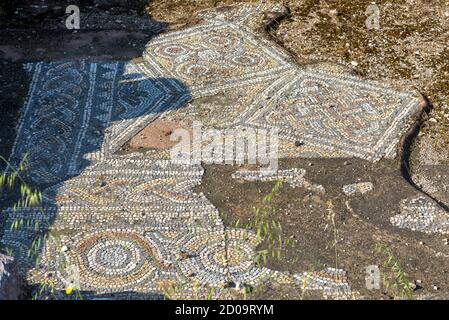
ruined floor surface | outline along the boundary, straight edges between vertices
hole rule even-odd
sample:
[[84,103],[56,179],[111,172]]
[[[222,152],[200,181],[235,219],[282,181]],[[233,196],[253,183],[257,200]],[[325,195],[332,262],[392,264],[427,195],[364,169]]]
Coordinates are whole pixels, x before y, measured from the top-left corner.
[[[270,286],[312,291],[326,298],[353,298],[371,295],[363,289],[363,267],[383,262],[369,261],[364,242],[358,250],[365,252],[358,262],[351,256],[340,264],[334,263],[325,253],[321,259],[313,255],[324,245],[318,234],[328,232],[318,224],[304,241],[301,250],[287,253],[320,262],[318,270],[307,264],[292,263],[290,271],[275,262],[261,268],[253,261],[260,240],[253,231],[236,227],[232,218],[223,218],[221,209],[238,215],[242,208],[234,208],[243,200],[244,186],[237,195],[232,188],[247,185],[248,194],[253,194],[255,183],[265,187],[280,179],[286,183],[286,203],[291,202],[293,214],[306,221],[294,221],[296,228],[286,228],[288,233],[314,223],[313,215],[322,216],[330,199],[335,202],[339,226],[345,215],[352,216],[347,224],[382,238],[383,227],[390,238],[413,243],[425,235],[427,248],[423,254],[440,262],[435,273],[445,268],[449,250],[441,245],[441,237],[449,232],[449,217],[443,206],[405,180],[400,169],[410,137],[427,104],[418,92],[363,79],[336,65],[320,64],[301,66],[283,49],[266,37],[264,27],[287,14],[286,7],[263,3],[218,8],[200,12],[198,25],[154,36],[147,44],[140,60],[124,61],[86,59],[27,63],[24,67],[31,80],[17,129],[17,135],[9,160],[17,165],[28,152],[30,180],[43,189],[44,209],[6,210],[8,218],[1,243],[14,250],[31,285],[49,284],[59,290],[71,285],[75,272],[84,297],[160,298],[168,286],[175,286],[178,297],[197,297],[209,294],[230,298],[236,296],[231,284],[242,284],[253,288]],[[223,134],[227,129],[254,130],[278,128],[281,167],[278,172],[262,176],[253,168],[243,168],[230,164],[205,167],[199,164],[177,164],[170,159],[168,134],[175,128],[186,126],[200,120],[205,130],[212,128]],[[51,231],[40,247],[38,261],[27,259],[27,253],[37,235]],[[18,232],[9,227],[21,219],[31,222]],[[297,202],[300,196],[315,199],[316,207]],[[317,171],[317,166],[332,169],[333,179]],[[446,292],[447,284],[438,282],[435,286]],[[349,231],[342,225],[342,234]],[[222,198],[228,193],[231,200]]]

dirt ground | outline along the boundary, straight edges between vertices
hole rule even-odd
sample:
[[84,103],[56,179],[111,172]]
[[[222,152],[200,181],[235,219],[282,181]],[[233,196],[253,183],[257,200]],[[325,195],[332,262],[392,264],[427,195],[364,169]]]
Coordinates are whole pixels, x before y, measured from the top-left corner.
[[[388,299],[394,295],[388,290],[374,291],[367,290],[365,284],[365,268],[370,265],[382,266],[386,258],[375,250],[376,246],[383,245],[389,247],[408,275],[410,282],[417,281],[421,288],[414,293],[420,296],[446,292],[449,263],[449,246],[445,245],[442,236],[432,236],[405,231],[399,231],[389,223],[389,218],[399,213],[398,204],[400,200],[413,195],[416,191],[403,177],[391,161],[382,161],[374,166],[367,162],[355,159],[336,159],[320,160],[288,159],[280,162],[280,169],[299,167],[307,170],[306,178],[310,183],[322,185],[326,190],[324,194],[284,184],[274,202],[277,214],[276,219],[281,223],[284,240],[293,237],[293,242],[284,248],[281,258],[269,256],[267,264],[270,268],[298,273],[332,267],[342,268],[348,272],[348,279],[354,290],[359,292],[363,298],[377,298]],[[254,219],[254,208],[261,208],[263,196],[270,192],[274,182],[242,182],[230,177],[234,171],[246,168],[218,165],[206,165],[204,180],[198,190],[204,193],[220,210],[227,226],[234,227],[238,220],[241,227]],[[342,189],[343,185],[361,181],[374,183],[374,190],[364,195],[348,197],[343,194]],[[301,298],[299,290],[292,288],[271,288],[259,293],[259,298]],[[334,247],[334,234],[328,218],[329,203],[332,203],[338,237],[337,245]],[[439,288],[439,292],[435,291],[434,286]],[[381,271],[389,273],[387,269]],[[262,245],[261,250],[267,246]]]
[[[334,204],[338,219],[338,266],[348,271],[349,282],[362,297],[388,299],[395,294],[388,290],[368,291],[365,285],[365,267],[369,265],[382,265],[386,258],[375,251],[376,245],[387,245],[399,261],[415,288],[414,297],[428,297],[447,293],[448,249],[444,238],[394,230],[388,222],[390,216],[397,214],[399,201],[417,191],[415,183],[429,194],[447,204],[448,194],[445,190],[448,176],[449,150],[449,1],[421,1],[407,0],[374,2],[380,10],[379,29],[368,29],[365,23],[369,15],[365,12],[372,1],[332,1],[307,0],[303,1],[282,1],[290,10],[290,15],[269,31],[274,40],[295,55],[300,65],[324,61],[342,64],[368,79],[379,80],[419,90],[432,104],[432,111],[423,117],[420,129],[411,145],[407,146],[406,162],[401,171],[396,163],[387,161],[374,165],[355,160],[347,167],[342,160],[315,160],[311,166],[307,160],[294,159],[282,162],[285,168],[298,167],[306,169],[313,182],[323,184],[327,191],[325,195],[312,194],[306,190],[284,186],[275,204],[286,237],[294,236],[294,244],[285,250],[281,259],[269,259],[268,265],[274,269],[301,272],[327,266],[336,267],[336,258],[326,215],[328,200]],[[272,187],[272,183],[239,183],[230,177],[236,167],[207,165],[203,184],[199,189],[221,210],[228,227],[254,219],[253,207],[257,207]],[[172,29],[178,29],[195,22],[192,18],[195,11],[237,2],[198,0],[152,1],[146,9],[154,19],[169,22]],[[342,184],[361,180],[376,182],[374,193],[347,200],[341,192]],[[281,288],[262,289],[254,298],[303,298],[297,288]]]
[[[307,170],[307,178],[314,183],[323,185],[326,191],[323,195],[285,184],[274,201],[285,236],[294,239],[291,246],[286,247],[281,259],[268,259],[268,266],[274,269],[295,272],[318,270],[325,266],[346,269],[352,288],[365,298],[392,298],[395,294],[388,290],[368,291],[365,285],[365,267],[369,265],[382,265],[386,257],[374,251],[375,245],[387,245],[399,261],[411,281],[418,284],[414,296],[419,297],[448,297],[449,247],[443,236],[431,236],[399,230],[387,223],[390,217],[398,213],[398,201],[418,192],[409,176],[423,189],[445,203],[449,203],[449,189],[444,189],[449,180],[449,49],[449,0],[387,0],[375,1],[380,10],[380,29],[368,29],[365,24],[367,18],[366,9],[373,1],[328,0],[304,0],[300,1],[282,1],[292,13],[269,31],[273,39],[296,56],[300,64],[324,61],[339,63],[368,78],[416,88],[426,96],[433,105],[407,155],[410,168],[403,168],[395,161],[382,161],[374,165],[357,159],[308,160],[294,159],[281,161],[281,168],[299,167]],[[97,59],[131,59],[140,57],[144,47],[154,34],[115,25],[114,30],[84,30],[77,32],[54,30],[50,31],[31,26],[29,30],[1,30],[0,56],[1,60],[0,83],[0,103],[2,108],[0,120],[0,154],[7,156],[14,140],[14,129],[27,88],[28,78],[21,68],[21,64],[29,61],[93,57]],[[239,182],[230,176],[238,167],[213,165],[205,167],[204,183],[199,188],[223,214],[226,224],[231,227],[238,221],[249,221],[253,216],[253,209],[271,189],[272,183]],[[193,13],[202,9],[239,2],[212,0],[153,0],[146,9],[153,21],[163,24],[158,33],[170,29],[178,29],[197,22]],[[297,288],[264,288],[253,298],[305,298]],[[374,192],[350,198],[343,196],[342,185],[358,181],[371,181],[374,185]],[[333,237],[326,214],[330,201],[334,206],[338,236],[337,246],[333,246]],[[131,15],[136,13],[119,11],[119,15]]]
[[[433,110],[421,131],[417,146],[426,146],[427,157],[434,158],[435,164],[449,163],[449,96],[449,0],[385,0],[377,1],[363,0],[359,1],[337,0],[323,1],[317,0],[289,1],[279,1],[290,9],[290,16],[283,20],[270,32],[274,39],[296,56],[299,63],[304,64],[320,61],[325,61],[343,64],[369,79],[373,79],[403,84],[417,89],[433,103]],[[169,22],[172,27],[178,28],[190,23],[194,12],[202,9],[239,2],[256,2],[258,1],[202,0],[195,1],[181,0],[171,1],[152,1],[146,10],[154,19]],[[368,29],[365,22],[369,16],[365,11],[374,2],[379,8],[379,29]]]

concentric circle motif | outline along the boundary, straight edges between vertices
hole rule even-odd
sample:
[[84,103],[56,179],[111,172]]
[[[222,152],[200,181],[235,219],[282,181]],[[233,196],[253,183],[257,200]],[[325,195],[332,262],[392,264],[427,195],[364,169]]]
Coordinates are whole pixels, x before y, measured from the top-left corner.
[[221,245],[216,245],[211,248],[204,248],[203,251],[205,255],[210,254],[207,258],[208,262],[211,264],[211,268],[215,269],[216,272],[220,272],[223,268],[227,268],[228,272],[233,273],[241,271],[246,270],[252,266],[252,257],[254,253],[252,248],[247,245],[243,245],[237,241],[232,241],[232,243],[228,243],[225,247]]
[[186,55],[190,53],[191,49],[187,46],[180,44],[175,43],[171,43],[157,48],[156,53],[169,58],[174,58]]
[[212,233],[202,234],[189,239],[184,247],[190,252],[195,253],[194,258],[182,261],[180,265],[182,271],[185,276],[193,278],[201,283],[216,286],[220,286],[232,280],[238,279],[252,281],[254,276],[258,276],[254,260],[254,249],[258,242],[253,235],[245,231],[237,231],[231,230],[226,233],[226,241],[223,233]]
[[227,34],[225,35],[217,35],[211,36],[207,38],[207,42],[212,45],[219,48],[228,47],[234,47],[239,44],[239,38],[234,35],[231,35]]
[[133,243],[128,241],[118,240],[112,241],[108,240],[103,243],[105,246],[94,246],[88,253],[88,258],[89,256],[93,268],[101,272],[112,276],[116,274],[125,274],[131,272],[137,267],[137,261],[141,261],[140,251],[133,247]]
[[106,290],[113,290],[130,288],[140,283],[152,275],[154,270],[156,270],[155,250],[147,240],[138,234],[127,231],[104,231],[91,234],[77,242],[73,248],[65,253],[65,265],[75,265],[79,271],[81,285]]
[[232,58],[231,61],[235,64],[242,67],[254,67],[259,66],[263,63],[263,59],[258,54],[250,53],[245,53],[245,54],[237,56]]
[[177,70],[177,74],[178,74],[184,78],[191,79],[196,79],[205,77],[211,74],[212,73],[208,66],[205,64],[197,64],[187,63],[189,64],[184,64],[178,67]]
[[218,60],[222,59],[222,55],[218,50],[214,50],[208,49],[207,50],[203,50],[198,52],[198,56],[201,60],[202,61],[212,62],[213,63],[217,61]]

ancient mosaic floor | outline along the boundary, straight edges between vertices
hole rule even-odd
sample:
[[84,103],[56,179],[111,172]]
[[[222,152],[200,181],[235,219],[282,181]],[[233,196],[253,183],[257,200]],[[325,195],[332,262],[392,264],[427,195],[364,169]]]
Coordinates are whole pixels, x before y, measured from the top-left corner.
[[[49,283],[62,290],[78,279],[80,288],[88,298],[104,294],[114,294],[121,298],[143,297],[150,298],[160,296],[166,284],[175,283],[180,296],[192,296],[192,284],[198,284],[204,289],[215,288],[214,294],[223,296],[231,286],[255,286],[271,281],[288,284],[306,282],[306,289],[323,291],[327,296],[350,295],[351,289],[342,270],[329,269],[293,275],[259,267],[254,262],[255,251],[260,239],[247,230],[224,228],[218,211],[203,194],[196,194],[192,189],[201,183],[203,172],[201,165],[177,164],[170,161],[168,149],[123,155],[117,152],[127,141],[156,119],[168,121],[185,118],[201,121],[205,127],[220,130],[232,128],[280,128],[280,157],[357,157],[371,161],[395,157],[401,139],[423,107],[419,95],[414,92],[405,92],[332,69],[299,67],[288,54],[265,38],[258,30],[266,22],[268,11],[273,19],[286,13],[282,6],[244,5],[199,13],[203,21],[197,26],[159,36],[148,43],[141,63],[114,61],[76,61],[31,63],[25,66],[32,78],[29,92],[18,127],[17,137],[10,159],[15,164],[28,152],[30,179],[44,189],[44,210],[7,210],[9,226],[19,218],[32,222],[17,232],[7,227],[2,242],[16,251],[30,282],[36,284]],[[305,169],[293,168],[262,178],[252,171],[236,173],[235,179],[272,181],[282,179],[295,187],[325,192],[323,188],[304,179]],[[52,230],[41,246],[37,263],[28,259],[27,252],[36,236],[50,226]],[[239,96],[232,104],[208,102],[208,97]],[[369,192],[370,185],[349,185],[345,193]],[[405,211],[406,218],[393,218],[392,223],[408,228],[411,218]],[[421,201],[412,201],[411,206],[419,206]]]

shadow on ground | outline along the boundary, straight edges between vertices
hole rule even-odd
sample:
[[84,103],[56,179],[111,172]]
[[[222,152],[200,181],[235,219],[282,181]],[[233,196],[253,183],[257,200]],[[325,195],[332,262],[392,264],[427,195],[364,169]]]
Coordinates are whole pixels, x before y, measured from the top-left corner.
[[[0,29],[0,36],[2,40],[0,47],[0,108],[2,116],[0,120],[0,154],[7,159],[15,149],[13,164],[24,155],[19,150],[32,151],[29,158],[32,185],[41,190],[52,185],[68,180],[74,176],[67,170],[60,169],[69,164],[67,160],[73,151],[74,135],[78,135],[85,125],[81,122],[77,123],[77,105],[86,100],[91,83],[89,79],[89,66],[92,74],[93,63],[99,66],[109,63],[118,65],[113,85],[117,85],[119,79],[125,84],[120,96],[113,91],[111,117],[108,123],[131,120],[145,113],[145,99],[151,99],[155,89],[166,86],[176,86],[179,97],[171,97],[185,102],[190,99],[190,89],[176,79],[151,78],[140,72],[124,74],[127,63],[139,63],[146,44],[154,36],[166,30],[166,23],[149,20],[145,22],[145,28],[133,30],[137,25],[127,25],[123,28],[113,24],[113,31],[97,24],[93,29],[72,31],[62,28],[61,11],[35,15],[25,22],[9,21],[3,23],[7,28]],[[105,141],[106,128],[99,123],[93,139],[93,133],[87,147],[82,148],[76,170],[79,174],[92,163],[84,155],[99,152]],[[91,292],[83,292],[82,296],[101,299],[134,297],[132,298],[159,299],[160,295],[133,293],[128,292],[97,296]],[[37,68],[41,68],[43,83],[39,82],[41,96],[34,97],[33,101],[26,101]],[[32,128],[33,135],[21,135],[17,146],[13,147],[17,134],[16,130],[21,112],[25,128]],[[22,239],[29,250],[33,241],[48,230],[41,230],[32,238]],[[36,261],[24,264],[23,275],[36,266]],[[110,20],[111,17],[95,8],[93,14]],[[14,199],[10,199],[1,203],[2,210],[12,203]],[[48,217],[47,225],[51,227],[57,213]],[[161,107],[157,112],[163,112],[174,106],[169,104]],[[21,107],[28,104],[31,114],[23,114],[27,110]],[[117,107],[118,99],[122,100],[121,109]],[[39,169],[43,174],[39,176],[33,169]],[[45,199],[49,203],[53,203],[56,199]],[[141,113],[132,108],[142,107]],[[29,288],[29,294],[38,288]],[[33,1],[22,1],[18,4],[28,3]],[[29,73],[23,67],[28,64]],[[6,221],[7,217],[2,216],[0,220]],[[112,20],[118,18],[112,14]],[[43,19],[49,24],[42,24]],[[123,16],[126,12],[118,12]],[[39,256],[41,247],[36,254]]]

